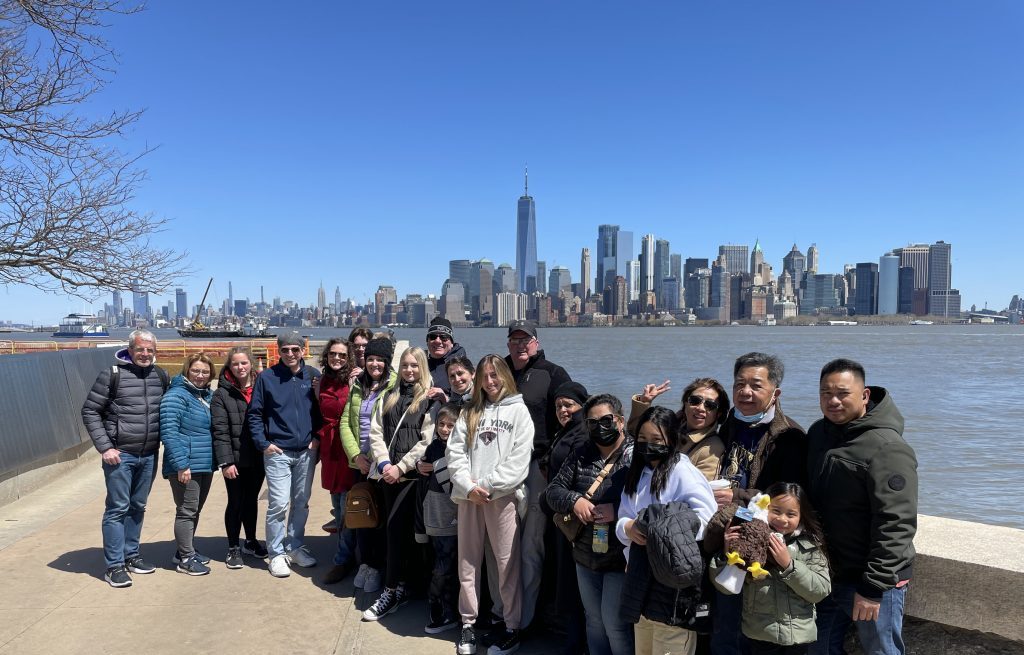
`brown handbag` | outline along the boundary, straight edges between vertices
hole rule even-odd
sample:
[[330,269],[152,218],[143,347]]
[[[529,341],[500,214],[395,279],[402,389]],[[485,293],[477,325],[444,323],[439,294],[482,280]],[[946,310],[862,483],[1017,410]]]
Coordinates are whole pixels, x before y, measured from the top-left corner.
[[377,528],[380,523],[380,516],[373,483],[365,481],[355,483],[346,495],[344,513],[344,526],[350,529],[356,529]]
[[[552,518],[555,525],[570,542],[574,542],[578,537],[584,525],[575,514],[573,511],[566,513],[555,512]],[[593,483],[583,497],[590,501],[592,496],[600,486],[607,475],[615,464],[621,454],[622,450],[620,449],[619,454],[608,461]]]

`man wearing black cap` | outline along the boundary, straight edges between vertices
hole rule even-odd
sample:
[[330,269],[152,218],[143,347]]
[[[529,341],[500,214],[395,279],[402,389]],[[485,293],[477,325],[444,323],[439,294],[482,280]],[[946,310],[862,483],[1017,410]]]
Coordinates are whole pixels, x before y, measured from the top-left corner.
[[548,454],[551,439],[559,427],[555,409],[555,394],[561,385],[572,380],[567,372],[561,367],[547,360],[539,344],[536,324],[531,321],[512,321],[508,329],[508,343],[509,355],[505,358],[512,372],[517,388],[530,412],[534,425],[534,444],[529,475],[526,483],[529,496],[529,508],[523,525],[521,542],[523,594],[521,625],[526,628],[533,619],[543,571],[545,529],[550,523],[540,509],[540,498],[546,486],[546,478],[538,462]]
[[304,363],[305,341],[296,331],[280,334],[277,339],[280,361],[257,377],[246,418],[256,448],[263,452],[268,492],[268,505],[266,523],[269,570],[274,577],[288,577],[291,563],[304,567],[316,566],[316,561],[303,546],[304,532],[317,457],[318,440],[314,437],[322,422],[315,390],[321,371]]
[[454,342],[452,323],[443,317],[437,316],[431,322],[426,336],[428,360],[428,367],[433,380],[433,386],[428,392],[428,397],[443,403],[448,402],[451,390],[450,383],[447,376],[446,367],[447,362],[454,358],[467,356],[464,348],[459,344]]

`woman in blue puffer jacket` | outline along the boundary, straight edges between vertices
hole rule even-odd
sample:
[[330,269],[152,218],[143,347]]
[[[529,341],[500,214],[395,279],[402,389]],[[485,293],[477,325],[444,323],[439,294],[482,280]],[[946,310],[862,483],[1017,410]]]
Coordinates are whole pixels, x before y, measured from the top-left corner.
[[213,447],[211,429],[210,403],[212,394],[209,388],[214,372],[214,363],[204,352],[189,356],[184,362],[181,374],[174,377],[160,404],[160,434],[164,449],[162,473],[169,480],[176,507],[174,529],[177,551],[174,558],[178,572],[193,576],[209,574],[210,569],[206,566],[210,560],[194,551],[193,540],[201,510],[207,497],[213,477]]

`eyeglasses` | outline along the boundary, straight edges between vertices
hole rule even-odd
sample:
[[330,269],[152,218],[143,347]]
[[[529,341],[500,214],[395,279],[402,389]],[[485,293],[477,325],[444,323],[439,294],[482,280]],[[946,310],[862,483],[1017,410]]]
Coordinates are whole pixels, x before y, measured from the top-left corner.
[[515,346],[522,346],[527,345],[534,340],[535,337],[524,337],[522,338],[509,338],[508,341],[509,344]]
[[608,414],[597,419],[591,418],[587,418],[584,422],[587,429],[592,430],[598,426],[606,428],[615,427],[616,414]]
[[296,346],[289,347],[282,347],[279,349],[282,354],[297,354],[301,352],[303,348]]
[[331,351],[327,354],[329,358],[335,358],[342,359],[347,358],[348,354],[347,352],[339,352]]
[[209,377],[212,373],[206,369],[189,369],[189,374],[196,377]]
[[358,344],[353,344],[353,348],[356,350],[365,350],[367,346],[367,344],[360,344],[356,343]]
[[427,341],[431,341],[438,340],[444,341],[449,340],[449,336],[439,333],[435,333],[431,334],[428,334],[426,338]]
[[687,404],[693,407],[698,407],[702,405],[709,411],[717,411],[719,408],[719,404],[717,401],[705,398],[695,395],[691,395],[686,400]]

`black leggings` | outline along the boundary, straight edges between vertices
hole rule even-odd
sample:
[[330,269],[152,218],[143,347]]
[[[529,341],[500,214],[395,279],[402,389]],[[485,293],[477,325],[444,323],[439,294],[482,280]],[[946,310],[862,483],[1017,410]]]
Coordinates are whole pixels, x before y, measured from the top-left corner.
[[261,461],[258,465],[244,468],[236,467],[238,474],[235,479],[224,478],[227,494],[227,504],[225,510],[224,518],[229,547],[239,546],[239,536],[243,525],[247,542],[256,539],[257,509],[259,494],[265,478],[265,470]]
[[[384,585],[389,588],[395,588],[399,583],[408,581],[409,568],[415,554],[414,521],[416,498],[414,482],[404,480],[394,484],[381,483],[385,509],[382,521],[386,521],[385,531],[387,544],[385,581]],[[400,502],[396,502],[399,495],[406,487],[410,487]],[[397,503],[398,507],[389,522],[388,518]]]

